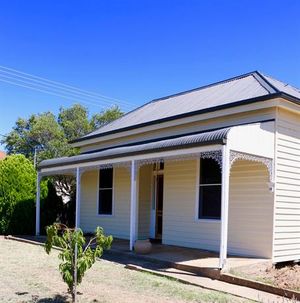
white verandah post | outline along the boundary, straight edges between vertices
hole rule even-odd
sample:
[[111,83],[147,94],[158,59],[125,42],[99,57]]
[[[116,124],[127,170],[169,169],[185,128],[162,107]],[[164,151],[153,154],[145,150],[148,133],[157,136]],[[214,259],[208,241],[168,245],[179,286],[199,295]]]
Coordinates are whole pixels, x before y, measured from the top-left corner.
[[229,198],[229,187],[230,165],[230,151],[227,145],[223,145],[222,150],[222,183],[221,206],[221,229],[220,236],[221,234],[220,244],[219,267],[221,269],[223,269],[225,265],[227,256],[228,236],[228,220]]
[[[75,230],[77,230],[80,226],[80,212],[81,192],[81,172],[79,167],[77,167],[76,170],[76,201],[75,220]],[[77,263],[78,245],[76,241],[75,246],[75,253],[74,268],[75,266],[74,275],[74,279],[75,283],[74,285],[75,303],[77,300],[77,275]]]
[[39,172],[37,172],[36,189],[36,228],[35,233],[37,237],[40,233],[40,186],[41,176]]
[[77,167],[76,170],[76,202],[75,219],[75,227],[76,229],[80,227],[80,211],[81,187],[81,172],[79,167]]
[[131,163],[131,191],[130,212],[130,250],[133,250],[135,239],[136,241],[137,235],[137,217],[138,209],[137,211],[138,187],[138,169],[136,161],[132,160]]

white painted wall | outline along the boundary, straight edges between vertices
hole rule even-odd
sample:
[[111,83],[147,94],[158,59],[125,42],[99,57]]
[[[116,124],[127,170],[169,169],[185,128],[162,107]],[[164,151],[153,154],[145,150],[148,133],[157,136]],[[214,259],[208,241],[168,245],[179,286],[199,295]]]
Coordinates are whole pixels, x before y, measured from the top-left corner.
[[235,162],[231,168],[230,181],[230,186],[228,232],[228,252],[234,254],[270,258],[272,257],[272,251],[273,205],[274,197],[273,193],[269,191],[268,187],[269,177],[268,170],[263,164],[255,162],[241,160]]
[[[106,232],[118,238],[129,239],[130,213],[130,173],[128,168],[114,168],[114,212],[113,216],[105,216],[97,215],[98,191],[98,181],[99,175],[97,170],[86,172],[82,175],[81,206],[81,220],[80,227],[86,232],[93,232],[97,226],[102,226]],[[150,222],[151,179],[152,171],[150,165],[144,165],[140,169],[138,219],[138,238],[149,238]]]
[[[268,174],[267,170],[262,164],[245,161],[238,161],[233,165],[230,180],[229,225],[229,234],[228,253],[266,257],[270,257],[272,245],[272,195],[267,188]],[[166,161],[164,172],[164,200],[163,223],[163,244],[174,245],[205,249],[215,251],[219,251],[220,231],[220,221],[196,220],[197,175],[199,170],[198,160],[185,160],[183,161]],[[82,176],[81,205],[81,228],[86,232],[92,232],[98,225],[103,227],[106,233],[119,238],[129,239],[130,191],[130,174],[127,168],[115,168],[114,179],[114,216],[97,216],[98,171],[85,172]],[[139,194],[139,203],[138,232],[139,238],[149,238],[151,199],[151,178],[152,174],[151,165],[140,167]]]
[[98,182],[99,174],[97,170],[86,172],[82,175],[81,204],[81,213],[80,226],[84,232],[93,232],[97,226],[103,227],[105,232],[119,238],[129,239],[129,227],[130,222],[129,218],[130,214],[130,171],[126,168],[114,168],[114,178],[113,182],[114,190],[114,214],[111,216],[102,216],[97,214]]
[[199,221],[195,219],[196,203],[196,176],[198,172],[197,161],[195,160],[191,160],[187,161],[170,161],[165,162],[164,177],[164,199],[163,222],[163,236],[162,240],[164,244],[168,244],[219,251],[220,236],[220,221]]
[[[269,191],[268,186],[269,176],[266,168],[263,164],[247,161],[236,161],[232,168],[230,182],[229,220],[228,245],[228,253],[231,254],[271,258],[272,250],[272,224],[273,194]],[[198,168],[196,159],[191,161],[165,162],[165,182],[163,223],[163,243],[167,244],[211,250],[215,251],[219,251],[220,232],[220,221],[212,220],[196,220],[196,184]]]
[[276,164],[275,211],[274,234],[274,244],[273,261],[277,262],[293,260],[300,260],[300,112],[298,114],[279,109],[277,117],[276,152]]

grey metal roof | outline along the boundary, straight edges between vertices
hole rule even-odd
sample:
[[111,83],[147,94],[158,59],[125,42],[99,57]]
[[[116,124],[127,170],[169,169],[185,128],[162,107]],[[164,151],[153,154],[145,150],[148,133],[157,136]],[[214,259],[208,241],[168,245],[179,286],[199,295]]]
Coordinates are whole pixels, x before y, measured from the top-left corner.
[[117,158],[139,154],[145,154],[153,152],[171,150],[204,145],[215,144],[224,144],[228,133],[231,128],[230,127],[217,130],[198,133],[169,139],[165,139],[128,146],[117,147],[89,154],[83,154],[75,156],[51,159],[42,161],[39,165],[39,169],[61,166],[85,162]]
[[121,131],[130,128],[138,127],[149,123],[186,114],[217,107],[229,105],[238,102],[243,102],[247,100],[267,96],[281,92],[284,92],[300,99],[300,94],[299,90],[272,78],[256,71],[250,73],[209,85],[185,92],[154,100],[126,114],[122,117],[108,124],[85,136],[74,141],[81,141],[108,133]]
[[273,78],[264,74],[261,74],[268,82],[280,92],[282,92],[290,95],[299,99],[300,99],[300,91],[299,89],[288,84]]

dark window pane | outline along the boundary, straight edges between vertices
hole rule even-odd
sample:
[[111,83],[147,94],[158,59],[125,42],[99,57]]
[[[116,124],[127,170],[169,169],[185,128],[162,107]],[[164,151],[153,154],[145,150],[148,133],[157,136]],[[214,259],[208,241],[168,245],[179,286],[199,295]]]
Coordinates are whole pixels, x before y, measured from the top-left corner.
[[112,214],[112,191],[111,189],[108,189],[104,190],[99,190],[99,214]]
[[159,165],[159,169],[162,170],[164,169],[164,162],[160,162]]
[[220,219],[221,215],[221,186],[200,186],[199,191],[199,218],[218,219]]
[[163,175],[158,175],[157,178],[157,209],[158,211],[162,211],[163,209],[163,178],[164,178]]
[[111,168],[107,168],[109,169],[100,169],[100,178],[99,187],[102,188],[112,188],[113,186],[113,169]]
[[213,159],[207,158],[209,159],[201,159],[200,162],[200,184],[220,184],[221,182],[221,170],[219,164]]

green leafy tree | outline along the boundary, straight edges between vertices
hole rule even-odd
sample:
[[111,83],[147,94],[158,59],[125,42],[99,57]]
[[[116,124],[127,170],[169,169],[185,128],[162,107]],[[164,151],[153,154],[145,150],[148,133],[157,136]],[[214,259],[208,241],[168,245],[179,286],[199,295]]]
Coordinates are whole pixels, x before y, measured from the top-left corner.
[[13,128],[1,142],[5,147],[9,155],[14,154],[22,154],[33,161],[35,150],[38,150],[38,162],[42,160],[58,157],[74,155],[78,153],[77,149],[71,147],[67,142],[82,136],[95,129],[118,118],[123,114],[119,107],[114,106],[105,110],[98,114],[93,115],[89,121],[87,109],[79,104],[76,104],[69,108],[61,108],[57,117],[53,114],[49,112],[31,115],[28,119],[22,118],[18,118]]
[[57,122],[54,114],[48,112],[37,115],[32,115],[27,119],[19,118],[16,122],[16,124],[13,129],[2,142],[5,146],[8,154],[22,154],[26,157],[32,160],[34,156],[35,148],[39,151],[39,160],[67,155],[71,155],[74,151],[70,147],[64,134],[63,130]]
[[[71,229],[64,225],[60,224],[54,224],[47,227],[47,239],[45,245],[46,254],[49,254],[53,246],[57,246],[63,250],[59,254],[59,259],[62,261],[59,266],[60,272],[64,281],[68,286],[68,290],[72,297],[72,302],[76,302],[76,286],[81,283],[85,273],[95,263],[96,259],[102,256],[104,249],[109,249],[113,240],[112,236],[105,236],[102,228],[97,226],[94,237],[92,237],[86,246],[86,240],[81,229]],[[95,245],[94,249],[91,248]]]
[[112,107],[106,110],[105,110],[98,114],[93,115],[90,122],[92,130],[93,130],[97,129],[106,124],[115,120],[119,118],[124,114],[118,106],[112,106]]
[[[2,160],[0,160],[0,233],[5,234],[13,231],[11,227],[11,221],[15,211],[18,207],[25,204],[30,205],[34,205],[36,185],[36,173],[32,163],[22,155],[12,155],[14,156],[9,156]],[[47,193],[47,186],[45,182],[42,182],[41,187],[41,197],[44,198]],[[27,202],[31,200],[30,204]]]
[[88,109],[78,104],[76,104],[69,108],[61,108],[58,117],[58,122],[60,126],[61,126],[68,141],[70,141],[85,135],[86,134],[91,131],[91,126],[88,117]]

